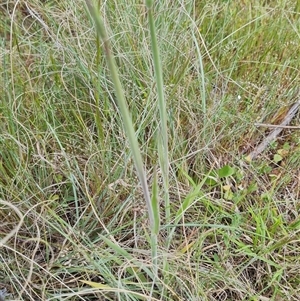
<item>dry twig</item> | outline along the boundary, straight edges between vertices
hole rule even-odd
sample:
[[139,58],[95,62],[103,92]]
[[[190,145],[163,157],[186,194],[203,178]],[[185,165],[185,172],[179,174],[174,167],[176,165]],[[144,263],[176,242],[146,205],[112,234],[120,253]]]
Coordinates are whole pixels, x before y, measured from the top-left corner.
[[262,127],[275,128],[292,129],[300,129],[300,126],[290,126],[278,125],[270,124],[258,123],[253,124],[258,127]]
[[[259,154],[263,152],[272,141],[274,141],[284,128],[292,128],[287,126],[291,121],[297,112],[299,108],[300,104],[300,100],[298,100],[291,108],[284,119],[281,124],[277,125],[266,125],[269,127],[275,127],[275,128],[246,158],[250,161],[256,158]],[[300,128],[298,127],[297,127],[295,128]]]

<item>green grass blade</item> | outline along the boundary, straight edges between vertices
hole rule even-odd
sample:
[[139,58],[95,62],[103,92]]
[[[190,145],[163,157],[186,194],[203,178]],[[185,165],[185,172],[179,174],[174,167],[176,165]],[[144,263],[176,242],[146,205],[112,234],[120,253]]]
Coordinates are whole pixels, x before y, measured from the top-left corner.
[[151,203],[154,215],[154,222],[153,233],[156,235],[158,235],[160,227],[160,223],[159,204],[158,188],[157,179],[157,173],[155,168],[154,173],[153,179],[152,194]]

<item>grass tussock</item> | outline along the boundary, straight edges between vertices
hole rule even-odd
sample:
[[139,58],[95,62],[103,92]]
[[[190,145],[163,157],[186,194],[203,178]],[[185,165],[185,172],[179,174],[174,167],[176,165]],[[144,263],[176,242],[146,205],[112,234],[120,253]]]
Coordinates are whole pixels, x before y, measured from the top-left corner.
[[[268,127],[256,127],[254,123],[279,124],[299,96],[299,4],[292,1],[192,1],[90,1],[90,11],[83,1],[7,1],[0,4],[0,90],[0,287],[7,290],[9,300],[235,300],[268,301],[299,300],[299,273],[300,263],[299,244],[300,154],[298,129],[286,129],[253,163],[244,159],[270,131]],[[95,23],[99,17],[107,37],[101,35]],[[297,126],[298,113],[291,124]]]

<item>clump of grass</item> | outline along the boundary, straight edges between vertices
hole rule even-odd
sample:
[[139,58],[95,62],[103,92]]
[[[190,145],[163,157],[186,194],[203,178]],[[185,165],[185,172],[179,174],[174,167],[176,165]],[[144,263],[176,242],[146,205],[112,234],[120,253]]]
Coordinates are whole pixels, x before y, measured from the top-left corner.
[[[111,1],[95,5],[95,14],[102,16],[110,46],[110,54],[114,55],[123,94],[116,89],[101,37],[97,36],[84,6],[74,1],[33,1],[29,3],[18,2],[0,6],[1,87],[0,204],[0,289],[6,288],[11,299],[78,300],[152,299],[161,300],[298,300],[299,292],[299,225],[298,202],[299,138],[296,131],[288,130],[255,161],[249,164],[242,159],[269,131],[255,128],[254,122],[276,123],[283,110],[297,100],[299,59],[297,5],[287,1],[259,4],[212,1],[159,2]],[[120,97],[126,100],[129,113],[126,130],[120,107]],[[141,177],[148,193],[148,207],[141,186]],[[138,161],[131,156],[138,145],[140,154]],[[149,213],[153,215],[152,238],[149,229]],[[151,44],[151,30],[154,45],[158,45],[160,57]],[[139,180],[136,175],[136,164],[142,169]]]

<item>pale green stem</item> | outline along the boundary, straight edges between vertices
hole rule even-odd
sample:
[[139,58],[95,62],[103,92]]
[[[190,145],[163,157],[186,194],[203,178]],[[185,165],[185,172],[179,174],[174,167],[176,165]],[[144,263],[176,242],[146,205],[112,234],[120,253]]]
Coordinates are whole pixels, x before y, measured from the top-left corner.
[[148,211],[150,222],[151,228],[152,230],[154,226],[154,222],[153,211],[151,207],[151,200],[146,177],[146,173],[144,167],[134,128],[122,87],[119,76],[118,71],[113,54],[112,54],[108,36],[107,35],[104,24],[100,15],[96,10],[91,0],[85,0],[90,13],[95,23],[97,32],[102,40],[105,53],[109,69],[111,73],[111,76],[115,89],[116,96],[123,121],[124,126],[132,153],[137,172],[143,191]]
[[164,96],[164,88],[162,67],[156,35],[156,32],[153,14],[153,1],[149,0],[146,3],[148,9],[147,11],[150,30],[152,51],[153,57],[154,66],[156,83],[157,88],[159,109],[160,117],[160,127],[159,154],[160,168],[161,166],[164,188],[165,212],[166,224],[169,224],[170,220],[170,212],[169,189],[169,170],[168,147],[167,117],[166,103]]

